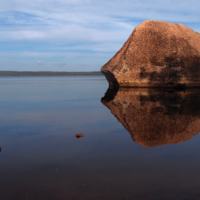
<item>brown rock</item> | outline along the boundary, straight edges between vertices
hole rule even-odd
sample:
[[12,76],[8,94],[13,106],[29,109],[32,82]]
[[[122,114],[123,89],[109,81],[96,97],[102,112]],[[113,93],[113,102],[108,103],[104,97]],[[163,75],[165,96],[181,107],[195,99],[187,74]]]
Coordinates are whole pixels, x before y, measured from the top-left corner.
[[129,87],[169,87],[184,86],[193,87],[200,86],[200,34],[181,24],[176,24],[165,22],[148,20],[150,21],[145,21],[140,25],[136,27],[126,42],[113,58],[101,68],[102,73],[106,76],[110,86]]
[[178,91],[180,92],[173,91],[143,88],[128,88],[126,89],[122,88],[117,92],[112,90],[108,90],[108,91],[102,99],[101,101],[104,105],[110,109],[112,114],[118,119],[127,130],[130,134],[132,138],[135,142],[140,144],[144,147],[153,147],[162,145],[167,144],[171,144],[183,142],[189,139],[199,133],[200,129],[200,91],[196,90]]
[[76,134],[76,138],[84,137],[83,136],[83,134],[81,132],[80,134]]

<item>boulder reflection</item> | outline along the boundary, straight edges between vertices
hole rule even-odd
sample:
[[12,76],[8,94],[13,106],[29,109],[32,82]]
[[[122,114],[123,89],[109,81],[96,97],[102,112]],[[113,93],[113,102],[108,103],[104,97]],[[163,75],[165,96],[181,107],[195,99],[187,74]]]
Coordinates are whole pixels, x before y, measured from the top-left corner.
[[200,91],[196,89],[184,91],[167,90],[145,89],[137,89],[133,88],[129,89],[120,89],[118,91],[109,89],[101,100],[104,105],[110,109],[112,114],[118,119],[130,134],[134,142],[141,144],[144,147],[153,147],[167,144],[171,144],[183,142],[189,139],[193,136],[199,133],[200,129]]

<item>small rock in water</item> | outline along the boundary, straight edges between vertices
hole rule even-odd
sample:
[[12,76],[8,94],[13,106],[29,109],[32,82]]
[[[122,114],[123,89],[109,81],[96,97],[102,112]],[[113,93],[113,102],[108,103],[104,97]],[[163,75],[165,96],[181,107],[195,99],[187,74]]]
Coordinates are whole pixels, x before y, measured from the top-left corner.
[[76,138],[84,137],[83,136],[83,134],[81,132],[80,134],[76,134]]

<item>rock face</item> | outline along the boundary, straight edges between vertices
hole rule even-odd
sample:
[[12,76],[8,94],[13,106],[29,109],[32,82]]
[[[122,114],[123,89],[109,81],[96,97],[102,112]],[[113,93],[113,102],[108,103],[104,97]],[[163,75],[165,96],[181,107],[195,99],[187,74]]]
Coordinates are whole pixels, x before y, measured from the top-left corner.
[[140,25],[136,27],[126,42],[113,58],[101,68],[102,73],[106,76],[110,86],[123,87],[174,87],[179,86],[196,87],[200,87],[200,34],[181,24],[176,24],[165,22],[148,20],[150,21],[145,21]]
[[184,92],[162,91],[153,89],[143,88],[138,89],[130,88],[126,89],[122,88],[117,92],[112,90],[108,90],[108,91],[102,99],[101,101],[104,105],[110,109],[112,114],[118,119],[127,130],[130,134],[134,142],[141,144],[144,147],[153,147],[162,145],[167,144],[171,144],[183,142],[189,139],[200,132],[200,91],[196,91],[191,89]]

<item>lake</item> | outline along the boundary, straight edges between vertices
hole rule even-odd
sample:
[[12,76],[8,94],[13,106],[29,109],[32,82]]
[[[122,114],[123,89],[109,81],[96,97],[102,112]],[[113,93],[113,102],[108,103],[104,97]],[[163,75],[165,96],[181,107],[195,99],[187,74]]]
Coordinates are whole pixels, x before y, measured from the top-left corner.
[[84,77],[0,77],[0,145],[1,149],[0,156],[0,192],[1,200],[116,200],[148,200],[200,200],[200,134],[200,92],[197,88],[184,91],[143,89],[121,89],[117,91],[108,90],[108,83],[103,76],[93,77],[82,76]]

